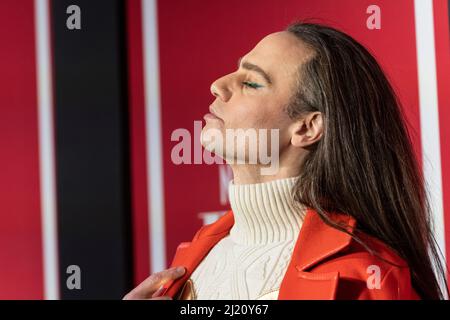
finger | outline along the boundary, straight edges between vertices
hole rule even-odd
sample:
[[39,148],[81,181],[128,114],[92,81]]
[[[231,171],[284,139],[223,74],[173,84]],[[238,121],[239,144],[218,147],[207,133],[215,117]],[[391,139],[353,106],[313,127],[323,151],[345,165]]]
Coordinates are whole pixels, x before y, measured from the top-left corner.
[[185,272],[185,268],[181,266],[180,267],[176,267],[161,271],[154,274],[151,277],[150,285],[154,286],[154,290],[168,281],[174,279],[176,279],[182,276]]
[[161,296],[163,297],[159,297],[148,299],[151,300],[174,300],[169,296]]
[[155,297],[157,297],[163,292],[164,288],[163,290],[163,285],[161,285],[157,291],[153,293],[152,298]]
[[178,268],[174,267],[169,269],[158,272],[152,275],[145,280],[138,286],[138,290],[143,292],[147,292],[149,295],[154,293],[158,288],[167,282],[173,279],[179,278],[181,276],[185,273],[185,267],[180,267]]

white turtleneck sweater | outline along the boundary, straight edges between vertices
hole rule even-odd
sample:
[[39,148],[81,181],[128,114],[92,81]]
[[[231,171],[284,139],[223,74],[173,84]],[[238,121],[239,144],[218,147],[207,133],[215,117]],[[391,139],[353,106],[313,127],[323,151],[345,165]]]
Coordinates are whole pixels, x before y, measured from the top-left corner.
[[234,224],[229,234],[216,244],[193,272],[191,278],[196,299],[202,300],[213,299],[229,299],[236,300],[243,299],[256,300],[260,299],[273,300],[277,299],[280,285],[285,273],[293,251],[302,223],[303,208],[294,206],[291,194],[291,190],[297,177],[255,184],[235,185],[232,180],[229,185],[229,198],[234,217]]

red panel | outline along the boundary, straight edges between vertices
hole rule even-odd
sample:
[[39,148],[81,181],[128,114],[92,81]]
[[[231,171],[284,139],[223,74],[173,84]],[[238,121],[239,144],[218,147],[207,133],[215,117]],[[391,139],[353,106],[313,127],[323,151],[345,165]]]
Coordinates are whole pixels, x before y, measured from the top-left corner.
[[146,150],[145,117],[145,108],[143,83],[143,64],[142,37],[141,0],[127,0],[127,23],[128,45],[129,81],[130,135],[131,141],[131,174],[133,233],[134,280],[136,284],[145,279],[149,274],[150,269],[149,264],[149,241],[148,218],[147,189]]
[[446,235],[446,250],[447,262],[450,255],[450,165],[450,146],[446,142],[450,141],[450,96],[449,92],[450,84],[450,43],[448,7],[448,0],[434,0],[435,32],[436,59],[437,71],[438,95],[441,148],[441,160],[442,170],[443,192],[444,215]]
[[2,46],[0,53],[0,141],[1,148],[0,165],[2,169],[0,182],[0,299],[43,299],[43,271],[40,206],[38,130],[36,83],[35,43],[34,30],[34,9],[32,0],[1,0],[0,5],[0,41]]
[[402,99],[410,124],[415,131],[414,142],[417,155],[421,160],[420,129],[416,51],[414,27],[414,9],[412,0],[399,1],[385,0],[375,1],[381,7],[381,30],[369,30],[366,26],[367,15],[366,10],[374,1],[364,0],[287,0],[283,1],[263,0],[256,2],[235,0],[223,1],[185,1],[166,0],[158,2],[162,125],[166,220],[167,258],[172,257],[179,242],[189,241],[202,222],[197,216],[198,212],[226,209],[219,203],[219,183],[217,166],[199,165],[174,165],[170,158],[171,150],[175,143],[170,140],[171,134],[176,128],[186,128],[193,132],[193,120],[201,120],[213,98],[209,92],[209,86],[216,78],[235,69],[237,59],[248,51],[265,35],[285,28],[288,23],[299,18],[320,18],[322,22],[331,24],[355,37],[373,52],[387,72]]

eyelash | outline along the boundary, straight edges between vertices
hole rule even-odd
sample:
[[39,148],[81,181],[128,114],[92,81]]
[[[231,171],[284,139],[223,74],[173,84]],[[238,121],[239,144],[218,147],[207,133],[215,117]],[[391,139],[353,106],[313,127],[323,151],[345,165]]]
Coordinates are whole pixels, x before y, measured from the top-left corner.
[[243,81],[242,84],[246,87],[253,89],[257,89],[263,87],[263,86],[256,83],[247,81]]

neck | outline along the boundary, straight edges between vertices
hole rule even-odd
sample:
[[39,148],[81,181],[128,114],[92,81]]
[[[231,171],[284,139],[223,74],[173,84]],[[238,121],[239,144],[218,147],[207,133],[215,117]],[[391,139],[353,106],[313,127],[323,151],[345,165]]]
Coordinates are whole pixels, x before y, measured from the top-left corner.
[[289,152],[286,151],[279,156],[279,165],[277,166],[274,174],[263,174],[263,168],[267,169],[269,167],[258,164],[245,164],[229,163],[233,173],[233,178],[234,184],[250,184],[263,183],[281,179],[284,179],[298,176],[300,173],[301,163],[303,163],[306,154]]
[[304,207],[294,203],[292,196],[291,191],[298,177],[288,177],[290,178],[274,179],[267,182],[248,184],[235,184],[233,179],[229,185],[229,196],[235,222],[230,231],[230,237],[234,242],[247,245],[252,244],[264,244],[289,240],[296,239],[302,223]]

